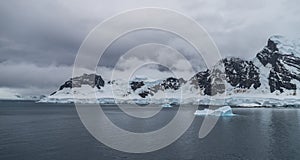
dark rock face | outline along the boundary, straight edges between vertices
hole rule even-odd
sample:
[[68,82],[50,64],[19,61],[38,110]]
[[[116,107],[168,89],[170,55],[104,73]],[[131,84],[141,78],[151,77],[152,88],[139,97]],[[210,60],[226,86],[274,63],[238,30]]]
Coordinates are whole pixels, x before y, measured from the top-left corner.
[[[292,79],[291,75],[285,70],[285,71],[281,72],[276,71],[276,69],[271,69],[270,73],[268,78],[270,87],[270,91],[273,92],[277,90],[278,90],[282,93],[283,92],[283,88],[290,90],[296,90],[296,85],[290,82]],[[284,72],[286,73],[284,74],[283,74]]]
[[199,72],[189,80],[191,85],[198,89],[203,90],[203,94],[212,96],[217,94],[219,93],[221,94],[225,92],[225,86],[223,78],[222,80],[223,74],[219,69],[214,69],[213,71],[209,70]]
[[[161,91],[167,90],[169,89],[174,90],[178,90],[186,82],[183,78],[179,78],[179,79],[172,77],[170,77],[164,80],[160,83],[156,85],[149,87],[145,90],[138,94],[143,98],[144,98],[148,96],[149,95],[153,96],[156,93],[160,90]],[[137,86],[143,86],[144,84],[142,80],[141,82],[137,83],[133,83]]]
[[99,90],[102,87],[104,87],[105,82],[100,75],[92,74],[84,74],[81,76],[72,78],[64,83],[64,84],[60,86],[59,90],[61,90],[65,88],[69,88],[80,87],[83,85],[89,85],[94,88],[96,86]]
[[169,89],[178,90],[181,86],[181,85],[185,83],[185,80],[183,78],[177,79],[178,78],[169,77],[160,84],[163,88],[164,89]]
[[210,82],[206,89],[205,87],[204,94],[213,96],[214,95],[219,94],[217,93],[221,94],[225,92],[225,78],[224,78],[225,76],[223,72],[219,69],[213,69],[210,74],[209,80]]
[[57,93],[57,91],[54,91],[54,92],[49,95],[51,96]]
[[[59,90],[61,90],[65,88],[72,88],[72,82],[73,81],[69,80],[67,81],[62,85],[60,86]],[[55,93],[54,92],[54,94],[55,94]]]
[[146,98],[149,94],[152,95],[154,94],[149,91],[144,91],[140,93],[139,92],[139,96],[143,97],[141,98]]
[[278,48],[276,46],[275,42],[273,42],[273,41],[269,39],[266,47],[260,52],[256,55],[256,56],[264,66],[268,64],[268,63],[273,64],[275,65],[277,60],[280,56]]
[[252,61],[249,61],[243,60],[239,58],[227,58],[223,59],[227,81],[229,83],[233,86],[239,88],[243,88],[250,89],[251,85],[252,86],[256,89],[261,85],[260,81],[259,72],[259,68],[254,65]]
[[134,81],[130,83],[131,89],[134,91],[139,88],[140,88],[145,85],[143,81],[136,81],[138,82]]
[[292,67],[298,69],[300,69],[300,58],[297,57],[292,54],[287,55],[281,54],[280,55],[279,50],[277,47],[278,44],[270,39],[269,38],[267,46],[262,50],[262,51],[257,54],[257,57],[264,66],[265,66],[270,63],[271,67],[271,68],[268,79],[269,81],[270,91],[271,93],[277,90],[281,92],[282,93],[285,89],[292,90],[296,90],[296,85],[291,82],[294,79],[300,81],[300,78],[299,73],[294,73],[294,72],[287,69],[286,66]]
[[199,72],[189,80],[191,85],[192,85],[197,89],[204,90],[204,94],[209,95],[213,95],[212,92],[212,86],[211,82],[212,82],[210,71],[211,70],[207,70],[205,71]]
[[200,72],[199,72],[194,76],[190,79],[190,83],[196,87],[201,89],[205,95],[215,95],[219,93],[221,94],[225,92],[225,86],[224,81],[228,82],[231,86],[238,88],[249,89],[252,87],[256,89],[261,86],[259,75],[259,71],[258,67],[255,66],[252,61],[246,61],[239,58],[226,58],[221,61],[221,63],[224,67],[225,73],[224,73],[219,69],[208,70]]
[[113,81],[109,81],[106,83],[110,84],[110,85],[115,83],[115,80],[111,80]]
[[196,89],[197,88],[198,90],[198,88],[203,89],[207,88],[208,85],[210,85],[211,81],[210,77],[209,79],[210,75],[210,70],[206,70],[206,71],[199,72],[195,75],[189,80],[190,82],[190,84],[194,85]]
[[209,95],[211,96],[215,95],[219,93],[221,94],[225,92],[225,84],[224,84],[222,79],[218,78],[217,77],[213,83],[209,83],[209,85],[205,88],[204,93],[205,95]]

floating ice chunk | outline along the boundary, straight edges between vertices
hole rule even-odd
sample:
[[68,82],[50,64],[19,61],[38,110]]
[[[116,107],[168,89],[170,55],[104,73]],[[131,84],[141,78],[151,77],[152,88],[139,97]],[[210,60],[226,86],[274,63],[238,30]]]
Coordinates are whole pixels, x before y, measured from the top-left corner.
[[262,104],[254,103],[242,103],[238,104],[238,106],[243,107],[260,107],[261,105]]
[[221,107],[215,110],[207,109],[202,110],[198,110],[193,114],[200,116],[212,115],[213,116],[232,116],[236,115],[232,113],[232,110],[230,106],[223,106],[225,107]]
[[102,99],[98,99],[98,102],[101,104],[115,104],[116,103],[114,98],[100,98]]
[[213,110],[207,109],[203,109],[205,110],[195,110],[197,111],[193,114],[195,115],[202,116],[209,115],[213,113]]
[[232,112],[232,108],[229,106],[225,106],[220,108],[219,108],[214,111],[215,112],[220,112],[222,116],[229,116],[234,115]]
[[168,108],[173,107],[169,104],[165,104],[161,105],[161,107]]

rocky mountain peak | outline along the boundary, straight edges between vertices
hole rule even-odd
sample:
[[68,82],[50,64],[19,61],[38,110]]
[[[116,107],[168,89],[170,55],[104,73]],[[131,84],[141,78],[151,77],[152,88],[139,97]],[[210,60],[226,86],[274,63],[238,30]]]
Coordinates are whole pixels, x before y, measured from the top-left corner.
[[72,78],[64,83],[64,84],[60,86],[59,90],[61,90],[65,88],[78,88],[82,86],[83,85],[88,85],[94,88],[95,87],[97,87],[99,89],[105,85],[105,82],[100,75],[94,74],[82,74],[84,75]]
[[295,43],[286,39],[282,36],[272,36],[268,41],[268,42],[264,49],[260,52],[256,56],[264,66],[270,64],[271,68],[268,79],[271,93],[278,91],[282,93],[285,89],[289,90],[293,90],[295,91],[297,87],[295,83],[291,82],[294,80],[298,81],[300,80],[299,76],[300,66],[300,58],[296,56],[298,56],[297,49],[299,46],[295,45]]

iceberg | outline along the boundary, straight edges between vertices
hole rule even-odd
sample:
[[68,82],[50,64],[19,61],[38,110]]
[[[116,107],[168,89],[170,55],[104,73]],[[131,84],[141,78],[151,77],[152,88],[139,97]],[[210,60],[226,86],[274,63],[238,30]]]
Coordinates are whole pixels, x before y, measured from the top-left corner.
[[164,108],[168,108],[173,107],[169,104],[164,104],[160,106]]
[[201,116],[211,115],[212,116],[233,116],[236,114],[233,114],[232,109],[230,106],[224,106],[222,107],[221,107],[215,110],[210,109],[198,110],[194,113],[194,115]]

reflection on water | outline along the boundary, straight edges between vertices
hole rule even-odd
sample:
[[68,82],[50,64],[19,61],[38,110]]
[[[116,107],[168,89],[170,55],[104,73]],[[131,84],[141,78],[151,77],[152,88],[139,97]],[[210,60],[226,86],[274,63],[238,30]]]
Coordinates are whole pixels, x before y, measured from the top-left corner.
[[[37,104],[30,102],[4,102],[0,102],[0,159],[26,159],[30,160],[35,159],[65,159],[69,160],[94,159],[108,160],[113,159],[128,159],[132,160],[137,159],[172,159],[246,159],[299,159],[300,155],[300,109],[234,109],[233,112],[240,116],[228,117],[220,117],[217,124],[209,135],[202,139],[198,139],[198,133],[204,117],[196,117],[192,125],[183,136],[171,145],[161,150],[145,154],[130,154],[117,151],[109,148],[99,142],[92,137],[83,126],[77,115],[75,108],[72,104]],[[153,118],[147,119],[139,119],[128,116],[115,106],[103,106],[105,112],[112,121],[116,124],[127,130],[141,132],[145,132],[158,129],[168,123],[176,113],[177,108],[163,108],[161,112]]]

